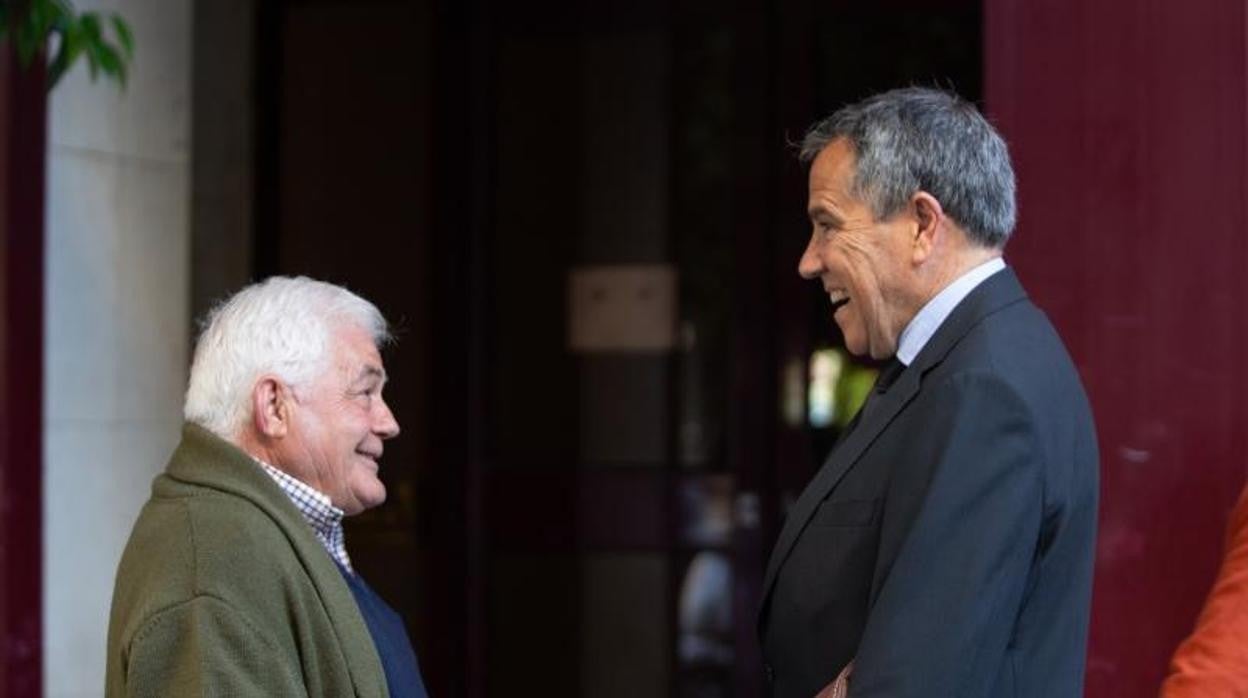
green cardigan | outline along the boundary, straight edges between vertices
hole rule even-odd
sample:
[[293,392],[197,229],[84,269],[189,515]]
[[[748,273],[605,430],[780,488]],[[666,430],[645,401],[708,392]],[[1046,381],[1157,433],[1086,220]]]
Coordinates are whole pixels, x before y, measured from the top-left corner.
[[115,585],[108,637],[106,696],[386,696],[388,692],[381,663],[363,618],[339,570],[287,496],[245,453],[200,427],[188,424],[165,472],[154,480],[151,498],[142,509],[120,563]]

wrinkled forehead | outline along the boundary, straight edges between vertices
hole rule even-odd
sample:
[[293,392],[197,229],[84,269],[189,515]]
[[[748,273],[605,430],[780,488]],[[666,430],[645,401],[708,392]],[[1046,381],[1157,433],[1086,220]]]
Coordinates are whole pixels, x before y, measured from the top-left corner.
[[331,332],[329,349],[331,357],[330,370],[352,381],[371,378],[376,378],[384,381],[387,376],[379,348],[370,332],[363,328],[352,325],[340,325]]
[[850,142],[844,138],[838,138],[827,145],[812,162],[808,177],[809,205],[812,209],[829,198],[838,199],[856,198],[855,182],[857,157]]
[[858,155],[852,142],[847,137],[838,137],[827,144],[811,162],[810,173],[810,179],[834,177],[840,179],[852,180],[857,168]]

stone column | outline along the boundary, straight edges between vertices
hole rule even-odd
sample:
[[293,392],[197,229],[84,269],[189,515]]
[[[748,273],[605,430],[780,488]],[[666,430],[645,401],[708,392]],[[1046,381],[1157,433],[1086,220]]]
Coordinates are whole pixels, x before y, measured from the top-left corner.
[[190,0],[75,0],[77,10],[119,11],[133,27],[137,48],[129,83],[123,91],[104,81],[91,84],[85,66],[77,66],[52,93],[49,103],[46,292],[44,538],[44,672],[45,696],[99,696],[103,687],[108,613],[116,565],[134,519],[178,437],[188,355],[190,144],[192,9]]

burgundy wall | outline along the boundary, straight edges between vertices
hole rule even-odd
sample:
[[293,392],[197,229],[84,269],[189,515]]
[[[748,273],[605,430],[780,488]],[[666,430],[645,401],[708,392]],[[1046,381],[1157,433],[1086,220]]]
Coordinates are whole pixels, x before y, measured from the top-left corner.
[[1056,322],[1077,362],[1096,412],[1102,456],[1102,504],[1087,694],[1098,697],[1155,695],[1174,647],[1189,630],[1217,569],[1227,513],[1245,479],[1245,328],[1248,305],[1245,169],[1246,126],[1245,11],[1238,0],[1212,0],[1188,3],[1141,3],[1136,0],[985,0],[985,90],[988,110],[1010,142],[1020,182],[1020,224],[1007,255],[1034,297]]
[[46,105],[42,63],[25,72],[19,71],[9,45],[0,42],[0,696],[38,696],[41,691],[41,557],[42,465],[43,227]]

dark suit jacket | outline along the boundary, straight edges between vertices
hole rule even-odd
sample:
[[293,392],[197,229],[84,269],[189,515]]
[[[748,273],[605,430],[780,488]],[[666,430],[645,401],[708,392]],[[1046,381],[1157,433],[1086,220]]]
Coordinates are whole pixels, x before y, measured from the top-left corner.
[[956,307],[910,366],[834,450],[790,511],[767,568],[758,628],[774,696],[809,698],[833,679],[847,662],[855,660],[851,697],[1081,697],[1095,544],[1098,458],[1092,415],[1074,366],[1050,322],[1030,301],[1008,268],[984,281]]

